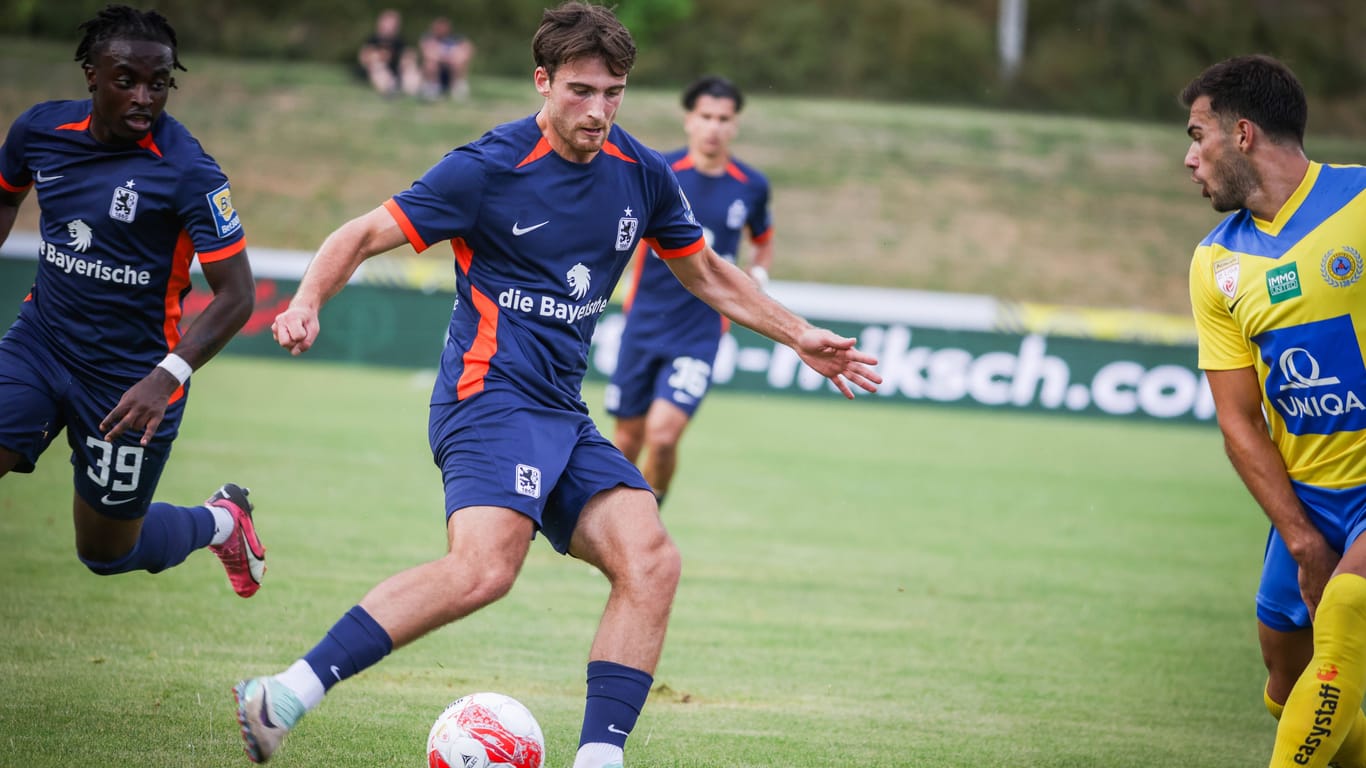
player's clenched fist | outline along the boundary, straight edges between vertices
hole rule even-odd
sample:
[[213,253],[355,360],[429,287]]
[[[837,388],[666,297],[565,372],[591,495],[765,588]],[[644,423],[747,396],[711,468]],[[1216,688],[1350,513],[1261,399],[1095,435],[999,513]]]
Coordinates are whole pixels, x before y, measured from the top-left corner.
[[298,355],[308,350],[316,339],[319,329],[317,312],[303,308],[291,306],[276,317],[272,325],[272,334],[277,342],[294,355]]

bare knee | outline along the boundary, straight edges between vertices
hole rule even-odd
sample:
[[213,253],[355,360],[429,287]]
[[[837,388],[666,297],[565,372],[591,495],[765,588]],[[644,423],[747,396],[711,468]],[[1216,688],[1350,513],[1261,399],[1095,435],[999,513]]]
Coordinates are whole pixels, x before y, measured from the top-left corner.
[[682,565],[680,552],[670,537],[661,530],[660,535],[647,546],[632,552],[625,560],[617,573],[608,575],[614,587],[637,591],[655,596],[672,596],[675,592],[681,576]]
[[1290,632],[1279,632],[1259,623],[1258,627],[1259,639],[1264,664],[1268,672],[1267,693],[1273,701],[1283,705],[1293,687],[1312,657],[1314,650],[1312,632],[1307,629]]
[[447,613],[453,614],[457,618],[497,601],[509,592],[519,572],[519,566],[499,560],[488,560],[448,553],[440,562],[445,573],[444,581],[451,587],[446,593]]

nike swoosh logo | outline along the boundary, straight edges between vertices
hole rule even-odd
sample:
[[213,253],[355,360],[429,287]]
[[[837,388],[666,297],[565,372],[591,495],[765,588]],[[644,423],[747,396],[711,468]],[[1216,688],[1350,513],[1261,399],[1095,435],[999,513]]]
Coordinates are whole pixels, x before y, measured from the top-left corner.
[[518,223],[514,223],[512,230],[513,236],[520,236],[540,228],[548,224],[550,220],[547,220],[535,225],[523,228],[518,225]]
[[270,718],[270,704],[268,698],[268,687],[263,683],[261,687],[261,699],[262,703],[260,711],[260,719],[263,725],[269,729],[275,729],[278,727]]
[[610,723],[607,729],[610,732],[625,736],[629,736],[629,732],[622,730],[617,728],[614,723]]
[[330,671],[339,682],[341,680],[340,671],[338,665],[330,665]]
[[117,500],[111,499],[109,494],[105,494],[101,499],[101,503],[107,506],[115,506],[124,504],[135,500],[136,497],[130,497]]
[[41,171],[36,171],[34,178],[37,183],[44,183],[64,178],[64,175],[48,176],[44,176]]

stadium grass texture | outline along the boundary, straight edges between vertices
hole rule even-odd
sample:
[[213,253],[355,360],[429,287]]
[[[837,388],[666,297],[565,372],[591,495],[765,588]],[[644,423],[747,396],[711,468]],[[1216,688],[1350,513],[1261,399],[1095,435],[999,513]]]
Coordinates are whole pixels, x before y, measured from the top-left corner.
[[[870,396],[853,401],[715,393],[685,437],[679,477],[662,513],[684,554],[684,574],[655,691],[630,741],[633,768],[752,766],[1133,766],[1247,766],[1265,762],[1274,729],[1259,700],[1264,677],[1255,643],[1252,603],[1265,524],[1225,461],[1214,426],[1185,426],[888,404]],[[270,566],[263,589],[249,601],[233,596],[215,558],[202,551],[171,572],[99,578],[73,557],[68,453],[60,438],[32,475],[9,475],[0,490],[0,766],[244,766],[229,688],[240,677],[277,672],[298,657],[377,580],[443,552],[442,493],[425,441],[429,373],[223,356],[195,377],[187,419],[158,497],[194,504],[227,479],[251,486]],[[448,701],[473,690],[501,690],[527,703],[544,727],[550,766],[569,766],[579,731],[585,656],[607,588],[598,573],[536,541],[513,593],[498,604],[420,640],[338,688],[301,725],[272,764],[282,766],[419,766],[428,725]],[[602,393],[593,385],[586,400],[597,411]]]

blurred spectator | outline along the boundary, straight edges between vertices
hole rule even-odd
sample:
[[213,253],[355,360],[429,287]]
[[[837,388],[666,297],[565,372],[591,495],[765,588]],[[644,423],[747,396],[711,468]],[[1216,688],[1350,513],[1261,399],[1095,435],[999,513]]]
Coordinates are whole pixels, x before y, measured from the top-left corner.
[[359,65],[373,88],[384,95],[394,95],[400,92],[410,95],[416,95],[421,81],[417,50],[405,44],[401,35],[401,14],[396,9],[385,9],[377,17],[375,31],[361,46],[358,56]]
[[456,99],[468,98],[469,88],[467,76],[469,63],[474,53],[474,46],[469,39],[452,31],[452,25],[448,18],[439,17],[434,19],[420,40],[422,84],[420,94],[423,98],[434,99],[446,96]]

